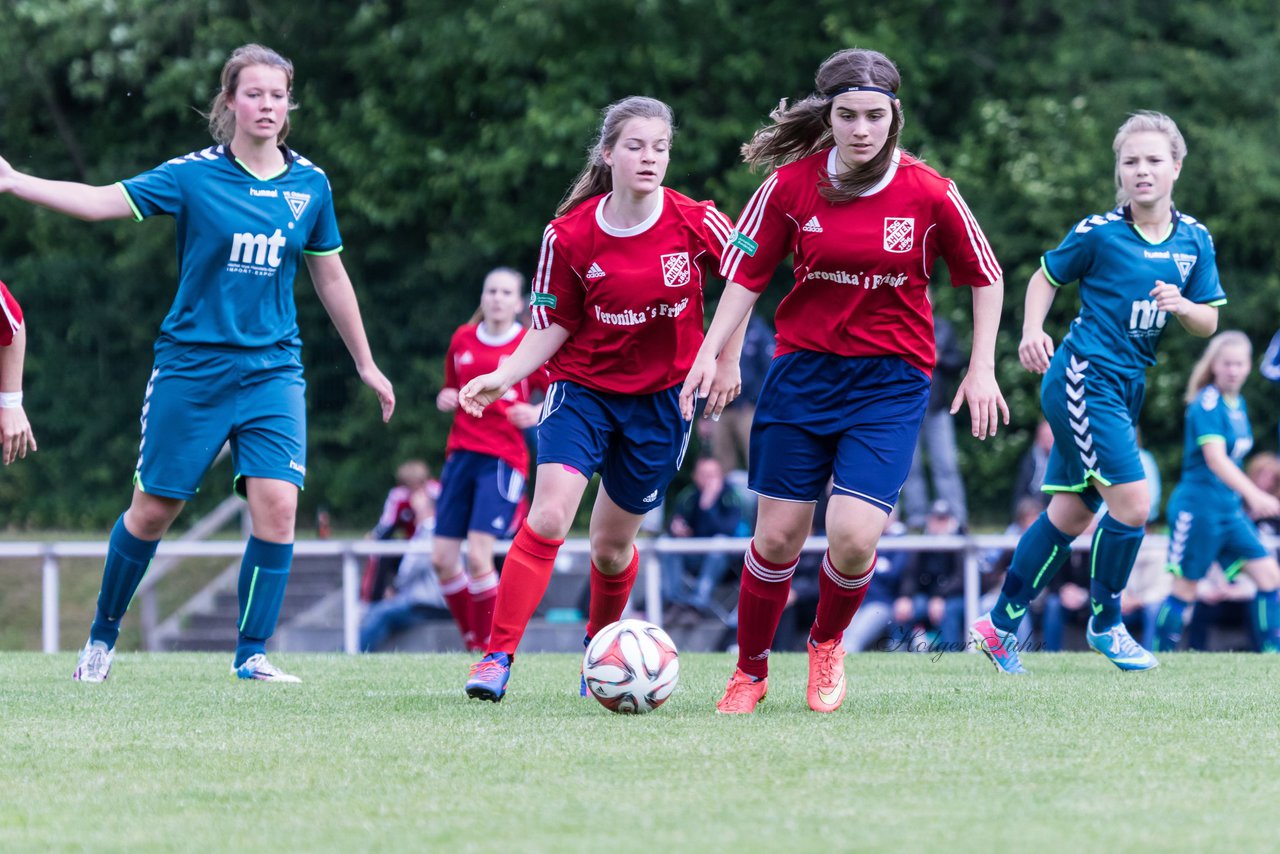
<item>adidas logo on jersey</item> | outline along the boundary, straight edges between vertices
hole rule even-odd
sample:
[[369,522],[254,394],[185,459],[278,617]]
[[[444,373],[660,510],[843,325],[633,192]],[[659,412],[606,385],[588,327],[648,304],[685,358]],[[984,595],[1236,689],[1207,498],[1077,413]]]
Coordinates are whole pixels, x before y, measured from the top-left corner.
[[649,494],[643,499],[643,503],[647,504],[651,503],[657,499],[658,495],[658,490],[655,490]]
[[605,273],[598,263],[593,262],[587,272],[585,278],[588,279],[596,279],[604,277]]
[[808,220],[802,228],[803,231],[811,233],[822,233],[823,229],[819,222],[815,214]]

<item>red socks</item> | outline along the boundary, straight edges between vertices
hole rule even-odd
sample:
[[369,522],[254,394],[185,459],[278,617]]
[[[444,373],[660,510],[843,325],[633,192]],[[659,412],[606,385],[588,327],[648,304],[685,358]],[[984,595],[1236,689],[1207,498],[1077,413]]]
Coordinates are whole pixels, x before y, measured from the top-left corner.
[[470,597],[469,625],[472,636],[468,649],[483,650],[487,648],[490,637],[499,580],[497,572],[492,572],[470,580],[468,586]]
[[468,579],[466,573],[461,571],[457,575],[440,585],[441,594],[461,634],[465,644],[470,648],[474,637],[470,620],[471,598],[468,588]]
[[638,551],[633,545],[633,555],[631,561],[620,574],[612,576],[603,574],[592,561],[591,565],[589,617],[586,629],[587,637],[593,637],[602,629],[608,625],[619,620],[626,606],[638,573]]
[[785,564],[777,564],[764,560],[756,550],[753,539],[745,557],[739,597],[737,634],[739,649],[738,667],[746,674],[759,678],[767,677],[770,648],[789,594],[791,580],[799,558]]
[[824,555],[819,580],[819,597],[816,617],[810,635],[815,642],[823,643],[841,636],[848,627],[854,614],[863,602],[879,555],[874,553],[869,567],[861,576],[851,577],[842,574],[834,568],[829,550]]
[[492,629],[487,649],[489,653],[499,652],[514,655],[525,630],[548,586],[558,551],[564,539],[547,539],[536,533],[525,522],[521,526],[504,561],[492,618]]

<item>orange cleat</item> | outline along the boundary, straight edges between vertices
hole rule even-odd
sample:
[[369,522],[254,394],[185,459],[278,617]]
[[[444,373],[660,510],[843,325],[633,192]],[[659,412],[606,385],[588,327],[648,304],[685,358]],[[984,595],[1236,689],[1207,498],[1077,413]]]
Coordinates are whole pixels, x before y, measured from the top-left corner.
[[836,637],[824,643],[817,643],[810,637],[807,644],[809,667],[807,694],[808,705],[814,712],[827,713],[836,711],[842,703],[846,693],[846,681],[843,663],[845,652],[840,638]]
[[767,694],[767,677],[756,680],[738,668],[728,682],[725,693],[716,706],[717,714],[751,714],[756,706]]

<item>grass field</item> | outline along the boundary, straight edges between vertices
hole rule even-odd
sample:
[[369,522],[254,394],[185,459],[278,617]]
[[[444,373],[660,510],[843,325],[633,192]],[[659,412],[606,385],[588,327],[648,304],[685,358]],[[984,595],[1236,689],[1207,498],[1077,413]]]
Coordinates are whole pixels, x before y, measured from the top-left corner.
[[753,717],[718,717],[711,712],[733,663],[727,655],[684,655],[681,685],[666,706],[645,717],[621,718],[576,695],[578,662],[570,655],[526,655],[517,662],[507,700],[497,705],[465,700],[461,690],[469,660],[460,655],[288,656],[278,660],[306,681],[300,686],[239,683],[229,677],[229,655],[123,653],[102,686],[72,683],[73,655],[0,654],[0,850],[364,851],[473,850],[745,851],[960,850],[985,851],[1274,850],[1280,833],[1271,811],[1280,797],[1277,691],[1280,658],[1234,655],[1167,655],[1154,673],[1122,674],[1093,654],[1026,655],[1033,678],[1000,678],[976,655],[869,654],[847,658],[851,690],[842,711],[821,717],[804,706],[804,657],[775,655],[769,696]]

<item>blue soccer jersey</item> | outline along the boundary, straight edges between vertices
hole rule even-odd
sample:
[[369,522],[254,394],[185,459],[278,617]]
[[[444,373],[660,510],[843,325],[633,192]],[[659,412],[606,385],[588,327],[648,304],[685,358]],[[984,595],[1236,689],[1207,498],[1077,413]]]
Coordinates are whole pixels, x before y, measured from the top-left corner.
[[1156,363],[1156,347],[1168,319],[1165,311],[1158,311],[1150,293],[1158,280],[1179,286],[1184,297],[1197,304],[1222,305],[1227,301],[1219,279],[1212,239],[1207,229],[1195,219],[1174,210],[1170,233],[1158,243],[1148,240],[1133,223],[1128,207],[1083,219],[1057,248],[1042,256],[1042,269],[1051,283],[1058,287],[1073,281],[1080,281],[1081,309],[1064,341],[1081,358],[1096,361],[1128,373],[1141,373]]
[[1207,385],[1187,408],[1185,418],[1182,474],[1179,485],[1193,491],[1197,503],[1206,508],[1213,507],[1226,511],[1240,508],[1242,501],[1240,496],[1223,483],[1209,468],[1203,455],[1203,446],[1210,441],[1223,441],[1231,461],[1239,467],[1253,447],[1253,436],[1244,399],[1240,397],[1228,401],[1214,385]]
[[342,250],[328,179],[322,170],[290,150],[281,173],[263,178],[253,175],[221,144],[178,158],[119,183],[138,221],[161,213],[175,216],[179,288],[161,328],[161,339],[176,343],[258,348],[299,339],[293,285],[302,254],[331,254]]

